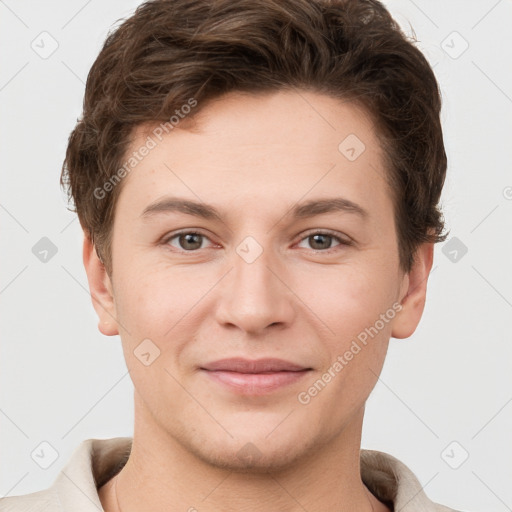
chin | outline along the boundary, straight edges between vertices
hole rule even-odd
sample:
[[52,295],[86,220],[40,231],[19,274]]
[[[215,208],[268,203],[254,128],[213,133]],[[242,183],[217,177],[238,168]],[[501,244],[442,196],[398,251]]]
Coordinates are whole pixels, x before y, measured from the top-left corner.
[[[251,435],[247,433],[233,433],[233,438],[227,436],[219,437],[215,440],[211,439],[207,442],[195,442],[189,439],[188,448],[196,457],[209,465],[222,469],[242,473],[266,473],[285,470],[294,466],[299,459],[306,457],[313,450],[315,443],[311,442],[307,443],[302,435],[292,436],[289,431],[283,430],[281,438],[275,432],[266,438],[267,434]],[[270,440],[270,436],[275,438]]]
[[283,471],[293,466],[296,460],[300,458],[300,453],[287,449],[262,452],[255,444],[249,442],[237,450],[226,449],[222,451],[200,451],[196,450],[196,456],[208,464],[217,468],[240,473],[267,474],[270,472]]

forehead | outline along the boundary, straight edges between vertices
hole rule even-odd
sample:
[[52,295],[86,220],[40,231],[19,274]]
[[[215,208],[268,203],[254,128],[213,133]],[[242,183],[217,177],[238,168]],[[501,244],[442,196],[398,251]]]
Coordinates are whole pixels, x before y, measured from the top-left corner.
[[165,194],[180,195],[214,204],[236,204],[241,199],[249,206],[258,204],[268,209],[278,204],[282,205],[310,194],[324,194],[338,192],[355,201],[361,201],[367,196],[377,206],[390,198],[385,176],[383,152],[373,122],[365,109],[353,103],[306,91],[282,91],[275,93],[257,94],[232,93],[209,102],[188,118],[184,116],[165,131],[158,123],[137,127],[126,156],[137,152],[145,146],[151,147],[124,180],[123,187],[119,202],[127,202],[141,212],[149,201]]

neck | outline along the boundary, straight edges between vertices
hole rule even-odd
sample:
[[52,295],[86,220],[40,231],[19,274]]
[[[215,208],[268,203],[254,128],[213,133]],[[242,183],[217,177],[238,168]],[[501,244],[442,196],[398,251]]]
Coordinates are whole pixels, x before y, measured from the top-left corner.
[[150,510],[157,512],[180,510],[191,512],[261,512],[277,510],[284,512],[313,512],[329,510],[340,512],[356,511],[367,512],[389,512],[388,508],[378,501],[363,484],[360,475],[359,447],[364,408],[341,433],[321,446],[315,446],[287,467],[273,470],[253,472],[249,470],[242,472],[213,465],[190,451],[177,439],[163,432],[152,421],[140,421],[145,416],[136,414],[135,427],[132,448],[128,461],[119,474],[104,485],[98,492],[105,512],[134,512],[140,510]]

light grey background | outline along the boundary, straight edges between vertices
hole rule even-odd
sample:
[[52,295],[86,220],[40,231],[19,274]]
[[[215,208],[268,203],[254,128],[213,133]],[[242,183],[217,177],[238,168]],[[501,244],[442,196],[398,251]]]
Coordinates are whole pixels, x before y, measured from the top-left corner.
[[[438,246],[423,321],[410,340],[392,340],[382,376],[368,401],[362,447],[387,451],[405,462],[415,472],[431,499],[461,510],[495,512],[512,510],[512,357],[510,321],[512,317],[512,174],[511,170],[512,100],[512,4],[510,0],[458,1],[394,0],[385,3],[406,32],[414,31],[441,84],[444,103],[442,115],[449,165],[443,203],[452,245]],[[23,494],[48,487],[82,439],[133,435],[133,388],[125,367],[119,337],[106,338],[98,332],[81,261],[81,233],[75,215],[68,211],[58,183],[68,135],[80,114],[86,76],[113,22],[130,14],[139,1],[57,0],[42,2],[0,0],[0,139],[1,143],[0,244],[1,357],[0,364],[0,496]],[[51,240],[58,252],[43,263],[31,250],[43,236]],[[48,442],[59,454],[46,470],[39,466],[52,462],[52,450],[41,442]],[[46,457],[30,456],[35,451]]]

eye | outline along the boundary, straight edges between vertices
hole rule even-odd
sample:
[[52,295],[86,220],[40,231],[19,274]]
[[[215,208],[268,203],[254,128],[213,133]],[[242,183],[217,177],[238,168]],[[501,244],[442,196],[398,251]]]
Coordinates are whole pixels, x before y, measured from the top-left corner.
[[[317,232],[309,235],[301,240],[298,245],[300,247],[310,248],[314,250],[321,250],[319,251],[330,249],[339,245],[350,245],[350,242],[339,237],[329,233]],[[308,244],[310,247],[305,247],[304,243]]]
[[204,243],[210,240],[206,236],[200,233],[194,232],[181,232],[183,233],[178,233],[168,238],[165,243],[177,249],[188,251],[194,251],[198,249],[204,248]]

